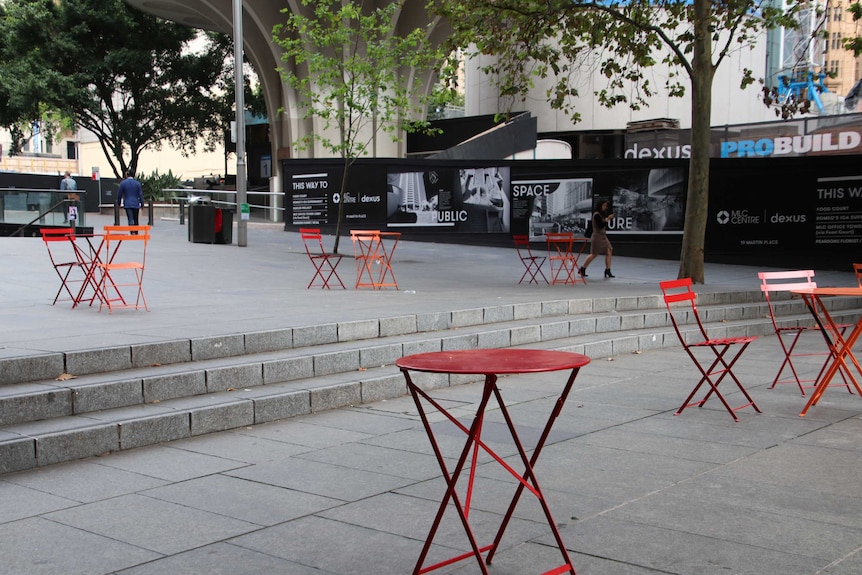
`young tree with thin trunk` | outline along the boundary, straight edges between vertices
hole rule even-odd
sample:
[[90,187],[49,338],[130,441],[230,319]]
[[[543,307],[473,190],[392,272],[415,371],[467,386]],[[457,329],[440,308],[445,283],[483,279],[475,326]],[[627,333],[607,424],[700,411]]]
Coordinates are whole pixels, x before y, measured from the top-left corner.
[[293,145],[298,149],[311,149],[317,141],[326,151],[343,160],[343,173],[340,187],[334,253],[338,253],[349,170],[358,158],[367,155],[378,133],[385,133],[398,142],[405,130],[428,130],[428,123],[418,119],[424,114],[424,94],[428,86],[421,82],[422,72],[436,67],[442,60],[441,51],[429,42],[429,28],[416,27],[403,34],[394,33],[401,6],[398,1],[376,7],[374,2],[331,0],[303,0],[301,13],[284,10],[288,20],[274,29],[274,39],[283,50],[282,56],[285,66],[280,69],[283,78],[296,91],[297,105],[303,112],[303,118],[316,120],[317,124],[311,133],[297,139]]

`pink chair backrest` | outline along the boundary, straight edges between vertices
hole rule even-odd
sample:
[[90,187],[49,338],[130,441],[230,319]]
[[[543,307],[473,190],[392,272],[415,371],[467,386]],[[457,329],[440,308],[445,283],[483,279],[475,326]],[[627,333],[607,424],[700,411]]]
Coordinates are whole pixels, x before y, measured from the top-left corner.
[[758,277],[761,281],[760,289],[768,296],[768,292],[787,291],[798,289],[816,288],[817,284],[814,280],[814,270],[795,270],[793,271],[765,272],[759,272]]
[[816,288],[817,284],[814,280],[814,270],[794,270],[792,271],[764,272],[758,272],[758,277],[761,281],[760,288],[764,295],[769,309],[771,319],[776,333],[780,330],[779,326],[770,296],[770,292],[786,292],[796,289]]

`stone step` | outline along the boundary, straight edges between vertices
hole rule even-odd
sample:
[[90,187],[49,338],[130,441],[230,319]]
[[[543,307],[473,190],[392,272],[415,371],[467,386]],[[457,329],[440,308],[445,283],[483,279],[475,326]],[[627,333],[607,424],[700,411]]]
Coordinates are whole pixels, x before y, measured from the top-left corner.
[[[158,365],[178,364],[335,343],[463,328],[506,321],[548,318],[570,315],[621,313],[639,311],[665,312],[660,295],[642,296],[553,300],[389,317],[374,319],[303,326],[249,333],[240,333],[57,353],[57,352],[0,358],[0,386],[17,383],[50,380],[65,372],[77,376],[115,372]],[[730,304],[757,304],[765,306],[759,292],[706,293],[699,296],[702,312],[708,313],[709,307]]]
[[[57,378],[0,386],[0,423],[12,424],[165,400],[226,390],[241,383],[246,388],[305,378],[317,377],[337,372],[349,372],[393,363],[400,356],[427,351],[522,345],[586,334],[646,328],[669,327],[665,310],[612,311],[550,317],[482,323],[448,330],[441,329],[373,339],[359,339],[182,363],[160,364],[105,373],[95,373],[58,381]],[[755,319],[763,323],[766,310],[760,302],[732,306],[705,307],[701,312],[712,321],[726,321],[730,319]],[[784,312],[797,314],[784,317],[784,323],[795,323],[805,319],[805,311],[785,305]],[[639,344],[648,349],[652,333]]]
[[[393,362],[403,355],[437,350],[519,346],[569,350],[597,358],[680,344],[663,307],[659,308],[652,301],[622,302],[619,310],[600,300],[574,305],[583,313],[553,315],[549,310],[562,311],[560,304],[541,303],[527,318],[518,319],[495,308],[454,311],[433,323],[438,329],[379,337],[361,337],[332,342],[332,334],[317,338],[329,343],[309,344],[278,350],[127,369],[109,373],[94,373],[63,382],[35,381],[0,386],[0,473],[46,465],[126,449],[405,395],[407,385]],[[699,304],[699,310],[712,337],[773,334],[773,329],[764,302],[737,296]],[[464,383],[476,378],[438,374],[416,374],[415,381],[428,389]],[[799,301],[782,302],[782,321],[790,325],[810,322],[810,316]],[[842,298],[832,311],[839,320],[855,321],[862,306],[850,307]],[[307,332],[327,333],[330,327],[313,325]],[[696,327],[689,323],[684,330],[697,338]],[[564,310],[573,311],[570,301]]]

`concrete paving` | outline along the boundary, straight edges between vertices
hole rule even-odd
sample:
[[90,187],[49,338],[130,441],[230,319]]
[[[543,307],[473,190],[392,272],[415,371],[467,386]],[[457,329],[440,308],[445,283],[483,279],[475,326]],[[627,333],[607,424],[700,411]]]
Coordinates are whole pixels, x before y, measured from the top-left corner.
[[[698,377],[682,349],[664,349],[613,357],[595,357],[582,371],[538,463],[537,473],[578,574],[854,574],[862,572],[862,500],[855,486],[862,471],[862,401],[842,388],[830,389],[804,419],[797,415],[805,402],[793,385],[767,389],[783,356],[775,337],[761,337],[748,350],[736,369],[764,413],[744,409],[737,424],[717,404],[673,414]],[[411,398],[403,397],[0,476],[0,574],[124,574],[273,573],[325,575],[411,573],[446,486]],[[0,238],[6,280],[0,288],[0,357],[253,331],[413,313],[474,308],[495,303],[658,293],[657,282],[677,276],[677,262],[615,257],[615,280],[600,279],[600,260],[592,266],[587,286],[517,285],[521,270],[512,250],[404,241],[393,258],[400,290],[305,290],[312,272],[298,236],[272,224],[249,223],[248,246],[191,244],[176,221],[157,221],[148,259],[145,291],[152,311],[72,309],[66,304],[49,305],[57,283],[40,239]],[[489,573],[512,575],[547,572],[561,563],[535,498],[524,496]],[[505,377],[499,385],[526,443],[532,443],[554,404],[563,373]],[[494,461],[481,457],[471,516],[480,544],[489,542],[516,484]],[[707,290],[757,290],[756,268],[707,264]],[[450,509],[432,547],[429,562],[469,550],[459,519]],[[480,396],[478,384],[435,390],[433,396],[468,421]],[[491,411],[482,437],[517,468],[514,446],[504,433],[499,409]],[[447,456],[454,459],[463,437],[437,413],[434,425]],[[852,273],[818,272],[820,285],[855,285]],[[439,570],[448,573],[480,573],[477,563],[470,559]],[[346,282],[354,279],[353,262],[347,256],[339,269]],[[99,228],[110,220],[91,214],[89,224]],[[821,358],[805,360],[806,373],[814,372]],[[351,255],[350,239],[342,239],[340,252]],[[817,351],[823,344],[814,337],[804,344]],[[732,404],[740,393],[727,393]]]

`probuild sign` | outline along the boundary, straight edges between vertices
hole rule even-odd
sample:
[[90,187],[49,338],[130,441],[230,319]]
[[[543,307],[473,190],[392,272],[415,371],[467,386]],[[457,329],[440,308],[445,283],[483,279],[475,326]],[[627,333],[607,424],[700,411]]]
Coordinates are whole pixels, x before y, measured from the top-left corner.
[[[736,126],[712,130],[710,156],[714,158],[770,158],[862,154],[862,119],[855,115],[841,116],[843,120],[840,125],[824,126],[825,121],[811,120],[799,120],[776,124]],[[629,160],[635,159],[646,160],[686,159],[691,157],[690,130],[659,130],[627,134],[623,158]]]
[[826,133],[770,138],[730,140],[722,142],[720,148],[720,157],[724,158],[737,157],[749,157],[802,156],[812,154],[827,154],[831,153],[852,154],[861,152],[862,136],[859,132],[854,130],[835,133]]

